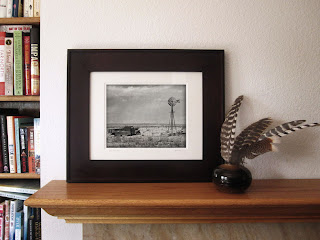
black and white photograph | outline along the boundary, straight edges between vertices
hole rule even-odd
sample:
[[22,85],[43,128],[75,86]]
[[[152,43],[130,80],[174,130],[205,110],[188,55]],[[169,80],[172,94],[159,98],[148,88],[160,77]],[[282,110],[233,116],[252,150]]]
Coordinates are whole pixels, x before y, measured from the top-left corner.
[[106,148],[186,148],[186,118],[186,85],[180,84],[146,85],[126,85],[106,84]]

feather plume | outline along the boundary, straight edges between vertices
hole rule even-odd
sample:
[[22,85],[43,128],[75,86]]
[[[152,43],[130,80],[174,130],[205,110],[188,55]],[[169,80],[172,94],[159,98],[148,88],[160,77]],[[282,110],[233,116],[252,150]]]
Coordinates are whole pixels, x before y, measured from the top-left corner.
[[298,125],[299,125],[306,121],[304,120],[294,120],[296,121],[287,122],[280,125],[274,128],[269,130],[260,137],[259,140],[261,140],[265,138],[274,136],[278,136],[285,133],[285,131],[286,131]]
[[[320,124],[318,123],[310,123],[312,124],[307,124],[300,126],[293,127],[289,129],[285,130],[284,131],[282,127],[281,130],[282,131],[276,130],[277,133],[273,132],[271,136],[269,137],[265,137],[250,146],[242,152],[241,153],[243,158],[253,159],[254,158],[264,153],[271,151],[276,151],[277,149],[273,144],[278,142],[278,138],[285,136],[293,132],[304,129],[305,128],[319,126]],[[299,120],[297,121],[293,121],[296,125],[300,124],[305,121],[303,120]],[[266,134],[262,135],[263,136]]]
[[241,94],[235,101],[227,115],[225,120],[221,128],[220,140],[221,142],[221,156],[222,156],[224,160],[228,162],[230,159],[232,148],[233,148],[234,140],[235,133],[236,123],[238,112],[241,105],[242,99],[243,101],[243,97]]
[[236,137],[233,149],[232,150],[230,162],[232,164],[240,164],[243,159],[243,151],[244,153],[246,148],[247,148],[256,142],[264,131],[270,125],[272,121],[271,118],[264,118],[250,125],[245,129]]

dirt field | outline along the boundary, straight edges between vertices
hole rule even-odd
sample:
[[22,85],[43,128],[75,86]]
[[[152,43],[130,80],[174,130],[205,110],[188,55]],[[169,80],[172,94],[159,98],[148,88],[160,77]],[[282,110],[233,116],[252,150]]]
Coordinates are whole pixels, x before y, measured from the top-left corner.
[[[159,126],[153,127],[147,126],[149,127],[139,127],[140,133],[142,134],[130,136],[114,136],[108,133],[107,136],[107,147],[110,148],[186,148],[186,134],[181,134],[173,136],[169,136],[167,132],[167,128],[163,126]],[[176,129],[179,131],[186,130],[180,127]]]

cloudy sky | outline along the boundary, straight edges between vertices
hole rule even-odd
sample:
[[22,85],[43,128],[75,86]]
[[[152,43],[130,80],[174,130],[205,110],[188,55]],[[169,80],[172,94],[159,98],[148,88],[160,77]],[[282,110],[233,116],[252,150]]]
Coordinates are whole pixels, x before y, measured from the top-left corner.
[[169,122],[171,108],[168,104],[168,98],[173,97],[181,101],[174,106],[176,124],[185,124],[186,120],[186,85],[107,85],[107,123],[112,124],[116,123],[118,124],[127,123],[136,124],[141,123],[164,124],[168,124]]

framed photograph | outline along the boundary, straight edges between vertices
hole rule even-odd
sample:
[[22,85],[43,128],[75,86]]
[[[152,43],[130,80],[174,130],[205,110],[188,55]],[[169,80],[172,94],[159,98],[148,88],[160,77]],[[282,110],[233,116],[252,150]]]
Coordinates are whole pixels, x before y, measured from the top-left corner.
[[188,182],[211,181],[213,168],[221,163],[219,134],[224,117],[224,50],[83,50],[73,49],[68,51],[67,154],[67,182]]

